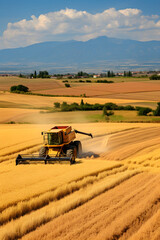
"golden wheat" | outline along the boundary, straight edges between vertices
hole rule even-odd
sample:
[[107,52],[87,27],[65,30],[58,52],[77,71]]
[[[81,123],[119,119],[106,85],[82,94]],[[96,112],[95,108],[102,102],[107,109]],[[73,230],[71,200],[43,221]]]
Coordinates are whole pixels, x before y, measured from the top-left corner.
[[99,173],[95,173],[90,176],[85,177],[81,180],[74,181],[48,192],[42,194],[37,197],[24,201],[22,201],[18,202],[14,207],[14,205],[5,209],[1,214],[0,220],[0,224],[3,224],[12,219],[18,218],[19,217],[34,210],[38,209],[48,204],[53,201],[58,200],[82,188],[83,188],[89,184],[92,184],[97,181],[107,176],[121,172],[127,169],[127,167],[123,166],[122,165],[122,168],[120,164],[112,168],[112,170],[103,171]]
[[[94,184],[95,185],[90,184],[86,187],[85,187],[66,197],[65,197],[58,201],[50,204],[44,208],[41,209],[30,214],[20,218],[20,219],[16,220],[12,223],[9,223],[0,228],[1,233],[0,234],[0,238],[3,239],[13,239],[21,237],[27,233],[34,230],[35,229],[39,226],[68,211],[77,207],[96,196],[105,191],[112,188],[118,184],[138,173],[135,171],[124,171],[126,172],[118,173],[116,174],[116,178],[112,175],[101,180]],[[10,232],[8,232],[8,228],[9,230],[11,226],[14,229]]]
[[126,239],[143,225],[151,215],[155,213],[159,206],[153,203],[158,200],[159,194],[158,185],[160,181],[159,175],[154,175],[146,173],[142,173],[132,177],[108,191],[102,194],[76,209],[58,217],[50,222],[39,228],[35,231],[23,237],[22,240],[35,240],[33,239],[48,240],[53,239],[58,240],[62,239],[67,240],[72,239],[76,239],[80,240],[85,239],[104,239],[110,235],[110,230],[113,234],[110,239],[115,239],[116,237],[120,239]]
[[[0,125],[1,136],[4,140],[0,147],[0,182],[1,186],[0,191],[1,198],[0,203],[0,209],[1,213],[0,218],[0,240],[16,239],[21,237],[32,231],[34,237],[34,230],[48,222],[57,221],[64,214],[82,205],[87,202],[90,203],[92,199],[96,197],[100,198],[101,194],[105,192],[109,196],[107,208],[108,214],[108,221],[105,220],[105,213],[99,216],[94,216],[92,220],[101,234],[95,237],[105,236],[109,233],[112,238],[115,235],[122,237],[129,237],[135,225],[138,232],[138,225],[135,224],[136,220],[140,214],[146,211],[152,218],[152,215],[148,209],[153,203],[153,212],[155,212],[159,196],[158,191],[160,165],[159,161],[160,157],[159,152],[159,124],[131,124],[93,123],[91,124],[73,124],[73,128],[86,132],[92,132],[94,136],[93,140],[83,136],[78,137],[82,142],[85,153],[81,159],[77,159],[77,164],[71,166],[68,164],[46,164],[40,163],[15,166],[15,161],[17,154],[22,153],[28,154],[37,152],[42,142],[40,131],[49,129],[52,125]],[[87,225],[85,230],[81,232],[81,239],[90,239],[94,239],[94,230],[91,226]],[[134,225],[127,217],[133,213],[128,208],[134,209],[134,214],[136,207],[140,206],[141,210],[133,215]],[[103,220],[106,225],[111,224],[105,232],[102,226]],[[136,174],[145,171],[154,173],[154,175]],[[111,194],[112,190],[115,196],[115,203],[112,208],[112,202],[114,198]],[[77,227],[72,239],[78,238],[76,234],[79,231]],[[153,225],[156,237],[157,232],[153,217]],[[66,233],[66,240],[68,235],[72,236],[72,231]],[[131,184],[127,185],[128,179],[132,179]],[[121,227],[117,228],[121,220],[123,223]],[[127,187],[123,192],[123,182]],[[48,239],[56,239],[48,235]],[[129,229],[124,233],[125,226]],[[81,220],[81,214],[79,214],[79,223]],[[123,222],[123,216],[128,220]],[[147,197],[152,190],[150,198]],[[133,201],[134,197],[136,202],[135,206]],[[55,235],[56,231],[54,233],[50,230],[51,234]],[[113,223],[108,223],[113,218]],[[100,206],[103,208],[105,202]],[[137,204],[140,198],[140,205]],[[135,179],[140,179],[137,183]],[[128,201],[131,205],[126,205]],[[116,191],[114,188],[121,189]],[[63,238],[60,234],[59,239]],[[142,177],[133,177],[134,175]],[[86,235],[89,230],[90,234]],[[118,219],[118,212],[120,216]],[[120,209],[124,211],[124,213]]]
[[129,240],[135,240],[133,239],[140,240],[144,240],[148,239],[153,240],[159,240],[160,238],[160,230],[159,232],[160,226],[160,208],[151,218],[146,221],[138,231],[129,238]]

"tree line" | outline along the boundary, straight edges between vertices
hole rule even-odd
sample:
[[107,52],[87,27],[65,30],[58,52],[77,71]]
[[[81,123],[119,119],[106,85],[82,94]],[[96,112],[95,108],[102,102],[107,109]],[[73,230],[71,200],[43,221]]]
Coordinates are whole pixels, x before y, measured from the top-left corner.
[[[65,112],[70,111],[90,111],[99,110],[103,110],[103,114],[105,115],[110,114],[108,115],[113,115],[113,111],[116,110],[122,110],[133,111],[137,111],[139,116],[146,116],[150,113],[152,113],[153,116],[160,116],[160,102],[157,103],[157,107],[156,110],[146,107],[142,107],[136,106],[136,107],[129,105],[124,106],[115,104],[116,103],[108,102],[110,103],[100,104],[96,103],[94,104],[84,103],[83,99],[82,99],[80,104],[74,102],[74,103],[69,104],[66,102],[61,103],[57,102],[53,103],[55,108]],[[111,112],[106,112],[109,111]]]
[[36,71],[33,71],[35,72],[30,74],[30,78],[49,78],[52,76],[50,75],[49,75],[48,71],[39,71],[38,75]]
[[61,103],[57,102],[54,103],[54,107],[61,110],[62,111],[82,111],[99,110],[103,110],[104,106],[106,109],[107,110],[135,110],[135,108],[134,107],[130,105],[124,106],[120,106],[114,103],[110,103],[100,104],[96,103],[94,104],[84,103],[83,99],[82,99],[80,104],[74,102],[74,103],[69,104],[66,102]]
[[[66,78],[71,79],[88,78],[92,78],[97,74],[93,73],[89,73],[81,71],[80,71],[75,74],[71,73],[73,74],[68,73],[66,74],[53,74],[52,76],[58,78],[56,79],[61,79],[66,76]],[[34,73],[26,74],[27,75],[20,73],[19,76],[21,78],[51,78],[51,75],[50,75],[48,71],[39,71],[39,74],[35,69]],[[105,78],[103,77],[111,78],[116,76],[116,74],[112,71],[109,70],[104,73],[101,73],[96,77],[101,78]],[[132,72],[130,71],[124,71],[123,74],[124,77],[132,77]]]

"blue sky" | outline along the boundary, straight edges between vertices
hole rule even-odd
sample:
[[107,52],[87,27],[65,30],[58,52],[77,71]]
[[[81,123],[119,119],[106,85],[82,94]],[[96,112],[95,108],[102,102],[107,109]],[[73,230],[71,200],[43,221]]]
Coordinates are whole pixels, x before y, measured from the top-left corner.
[[[144,41],[151,40],[160,40],[160,24],[159,20],[160,4],[158,0],[121,0],[76,0],[23,0],[0,0],[0,48],[16,47],[29,45],[33,43],[45,41],[49,40],[68,40],[72,39],[81,40],[85,40],[102,35],[112,37],[127,38]],[[60,12],[60,14],[64,20],[53,20],[58,17],[54,12]],[[69,11],[66,13],[59,11],[67,9],[65,8],[76,11],[73,18],[73,12]],[[93,21],[96,25],[96,18],[99,23],[96,29],[93,29]],[[129,8],[133,10],[129,12],[117,12],[120,10],[125,10]],[[115,8],[115,11],[110,11],[103,15],[104,11]],[[50,30],[54,24],[54,28],[58,26],[55,32]],[[76,33],[76,27],[82,30]],[[25,38],[30,34],[30,40]],[[78,21],[82,22],[83,26],[78,23]],[[105,18],[105,24],[102,23]],[[34,19],[30,17],[34,15]],[[26,22],[22,22],[23,18]],[[11,23],[9,27],[7,23]],[[136,13],[135,9],[139,10]],[[98,15],[98,14],[100,14],[100,19]],[[38,21],[42,21],[39,24]],[[52,15],[49,14],[51,11]],[[12,38],[13,44],[11,41]]]

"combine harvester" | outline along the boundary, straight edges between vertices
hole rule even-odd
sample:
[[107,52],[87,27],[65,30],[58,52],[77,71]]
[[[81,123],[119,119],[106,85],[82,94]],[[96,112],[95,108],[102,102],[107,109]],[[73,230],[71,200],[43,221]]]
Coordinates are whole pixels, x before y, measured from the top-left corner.
[[76,137],[76,133],[87,135],[93,138],[92,134],[90,133],[86,133],[75,130],[74,129],[73,131],[71,126],[55,126],[48,131],[46,132],[42,132],[44,144],[40,149],[39,154],[35,155],[21,155],[19,154],[16,159],[16,165],[25,161],[44,161],[46,165],[48,163],[46,162],[59,161],[70,161],[70,164],[76,163],[75,162],[76,157],[79,157],[82,152],[82,146],[80,141],[73,141]]

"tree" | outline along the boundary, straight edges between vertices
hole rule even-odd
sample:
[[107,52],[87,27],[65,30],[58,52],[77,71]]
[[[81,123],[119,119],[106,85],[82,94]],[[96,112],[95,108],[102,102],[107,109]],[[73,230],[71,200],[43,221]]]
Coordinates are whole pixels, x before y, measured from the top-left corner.
[[155,111],[154,112],[154,116],[160,116],[160,102],[158,102],[157,105],[158,105]]
[[46,71],[39,71],[38,78],[50,78],[50,76],[48,72]]
[[11,92],[28,92],[29,90],[29,88],[23,85],[20,85],[16,86],[12,86],[10,89]]
[[114,112],[112,111],[107,111],[107,109],[105,105],[103,108],[103,116],[105,116],[105,119],[108,120],[109,120],[109,116],[114,115]]
[[61,111],[69,111],[69,104],[68,106],[67,102],[63,102],[61,105]]
[[71,87],[69,83],[68,85],[66,82],[65,87],[69,88],[67,87]]
[[150,80],[160,80],[160,75],[159,75],[153,74],[155,75],[150,76]]
[[107,110],[117,110],[118,109],[118,105],[114,103],[110,102],[108,103],[106,103],[105,106]]
[[109,70],[107,73],[107,77],[110,77],[111,76],[111,72]]
[[60,103],[59,102],[55,102],[54,105],[55,108],[60,108]]
[[148,116],[146,115],[152,111],[152,109],[150,108],[146,108],[140,107],[138,113],[138,115],[142,116],[140,115]]
[[28,92],[29,88],[23,85],[18,85],[17,87],[17,91]]
[[135,108],[133,106],[129,105],[125,106],[122,108],[125,110],[135,110]]
[[110,116],[115,114],[114,113],[113,111],[106,111],[106,116]]
[[128,77],[132,77],[132,74],[130,70],[128,73]]
[[83,106],[84,104],[84,102],[82,98],[81,100],[81,104],[79,105]]
[[114,77],[115,75],[113,71],[111,71],[110,77]]
[[124,73],[124,77],[132,77],[132,72],[130,71],[126,72],[125,70]]
[[37,78],[37,72],[35,71],[33,75],[33,78]]
[[75,77],[77,78],[80,77],[90,77],[90,75],[88,73],[81,71],[77,73]]
[[24,76],[20,73],[19,76],[21,78]]
[[17,86],[11,86],[10,91],[11,92],[15,92],[17,90]]
[[20,73],[19,76],[21,78],[26,78],[26,75],[24,75]]

